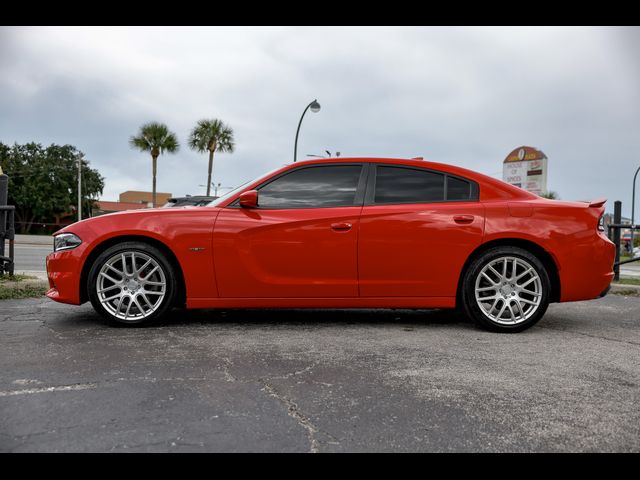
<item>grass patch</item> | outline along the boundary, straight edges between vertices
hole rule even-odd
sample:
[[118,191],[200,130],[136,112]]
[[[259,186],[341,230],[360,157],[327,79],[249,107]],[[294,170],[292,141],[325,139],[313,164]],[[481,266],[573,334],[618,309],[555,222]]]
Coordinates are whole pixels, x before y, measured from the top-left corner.
[[614,282],[614,283],[618,284],[631,285],[640,285],[640,277],[621,277],[618,281]]
[[44,296],[44,295],[48,289],[48,283],[45,281],[39,280],[35,277],[24,275],[15,275],[12,277],[4,275],[0,277],[0,300],[11,299],[19,299],[39,297]]
[[20,282],[26,280],[34,280],[37,278],[35,277],[26,275],[22,275],[18,274],[13,276],[9,276],[8,274],[3,274],[5,275],[0,275],[0,284],[5,284],[13,282]]
[[0,300],[13,299],[35,298],[44,296],[48,288],[47,286],[28,284],[27,284],[12,288],[8,288],[4,285],[0,285]]

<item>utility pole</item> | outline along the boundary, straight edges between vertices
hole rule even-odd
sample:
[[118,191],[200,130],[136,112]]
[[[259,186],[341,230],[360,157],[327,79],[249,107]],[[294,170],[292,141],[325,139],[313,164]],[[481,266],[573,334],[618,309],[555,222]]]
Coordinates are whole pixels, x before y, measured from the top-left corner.
[[82,221],[81,198],[81,173],[82,157],[79,153],[78,158],[78,221]]

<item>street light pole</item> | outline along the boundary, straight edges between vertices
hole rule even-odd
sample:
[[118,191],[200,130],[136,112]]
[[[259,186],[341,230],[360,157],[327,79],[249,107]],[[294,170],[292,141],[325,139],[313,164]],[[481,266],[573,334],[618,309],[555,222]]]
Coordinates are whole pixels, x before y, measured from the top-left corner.
[[78,154],[78,221],[82,221],[81,200],[81,172],[82,156]]
[[307,105],[303,112],[298,125],[295,139],[294,150],[294,163],[297,159],[297,146],[299,133],[302,121],[308,109],[311,109],[312,112],[316,113],[321,109],[320,105],[317,101],[316,99]]
[[[631,221],[632,227],[635,226],[635,220],[634,216],[635,212],[635,199],[636,181],[639,171],[640,173],[640,168],[639,166],[634,175],[633,183],[632,198],[632,216]],[[633,253],[634,243],[634,234],[635,230],[631,227],[631,250]]]

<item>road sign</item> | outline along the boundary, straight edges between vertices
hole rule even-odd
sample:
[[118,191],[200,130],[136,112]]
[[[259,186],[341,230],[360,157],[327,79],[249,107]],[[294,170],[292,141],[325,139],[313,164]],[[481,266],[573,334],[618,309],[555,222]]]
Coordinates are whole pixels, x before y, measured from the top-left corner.
[[544,153],[536,148],[526,146],[522,146],[515,149],[507,155],[503,163],[503,180],[508,183],[539,195],[543,194],[547,192],[547,181],[548,159]]

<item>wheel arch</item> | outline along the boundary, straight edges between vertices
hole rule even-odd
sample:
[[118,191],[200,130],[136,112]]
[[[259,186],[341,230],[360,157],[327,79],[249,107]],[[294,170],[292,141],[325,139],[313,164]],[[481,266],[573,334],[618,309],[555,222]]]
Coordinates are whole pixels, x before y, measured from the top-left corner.
[[92,266],[99,255],[109,248],[120,243],[133,241],[147,244],[159,249],[167,256],[167,259],[175,269],[178,279],[178,290],[176,300],[176,306],[183,306],[186,302],[186,286],[181,265],[170,247],[158,239],[142,235],[121,235],[106,239],[93,248],[85,260],[82,267],[80,279],[80,302],[83,303],[89,300],[87,285],[88,276]]
[[505,246],[518,247],[526,250],[537,257],[543,264],[548,273],[551,284],[551,295],[550,302],[558,302],[561,297],[561,286],[558,266],[552,255],[540,245],[530,240],[515,238],[503,238],[491,240],[478,246],[469,256],[464,264],[458,281],[456,297],[456,304],[461,305],[462,284],[467,271],[472,262],[480,255],[489,249],[500,246]]

